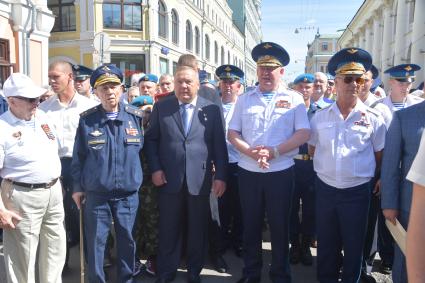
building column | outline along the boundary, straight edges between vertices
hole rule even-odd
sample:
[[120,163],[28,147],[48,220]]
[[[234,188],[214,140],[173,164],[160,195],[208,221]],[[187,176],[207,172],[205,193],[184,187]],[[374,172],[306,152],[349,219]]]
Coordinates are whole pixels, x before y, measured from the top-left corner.
[[394,65],[402,64],[407,62],[402,60],[405,58],[407,52],[407,48],[410,43],[406,41],[405,36],[408,27],[407,24],[407,14],[408,12],[406,2],[405,0],[399,0],[397,8],[397,18],[395,36],[395,46],[394,50],[395,54],[394,61]]
[[365,48],[365,37],[364,30],[363,28],[359,30],[359,46],[357,46],[363,49]]
[[381,57],[381,69],[384,71],[389,67],[392,65],[391,57],[390,42],[392,34],[391,33],[392,30],[391,7],[387,4],[383,6],[383,23],[384,21],[383,32],[382,46]]
[[365,33],[365,42],[364,49],[370,53],[371,55],[372,53],[372,48],[373,44],[372,31],[371,23],[369,20],[366,22]]
[[421,70],[416,72],[416,81],[414,85],[416,87],[421,82],[425,80],[425,70],[424,72],[425,64],[425,38],[424,34],[425,28],[425,13],[424,15],[425,7],[425,1],[419,0],[415,4],[414,18],[412,30],[412,42],[411,59],[411,63],[417,64],[421,66]]
[[381,27],[382,15],[378,12],[374,14],[373,25],[373,41],[372,52],[373,64],[379,69],[380,64],[381,60],[380,54],[382,41],[382,31]]

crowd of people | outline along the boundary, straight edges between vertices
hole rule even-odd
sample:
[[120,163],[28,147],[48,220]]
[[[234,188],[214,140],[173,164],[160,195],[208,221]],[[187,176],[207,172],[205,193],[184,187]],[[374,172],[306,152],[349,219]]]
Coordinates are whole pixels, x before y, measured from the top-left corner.
[[[238,67],[228,64],[216,68],[217,87],[200,68],[195,56],[186,53],[179,58],[175,74],[132,74],[130,86],[123,87],[123,71],[110,63],[94,69],[55,60],[48,68],[49,88],[41,88],[25,75],[15,72],[4,82],[0,105],[0,172],[1,179],[0,226],[3,230],[4,257],[8,282],[61,282],[63,270],[68,268],[70,248],[79,244],[83,247],[89,282],[107,282],[105,269],[112,264],[112,252],[114,244],[117,282],[133,282],[143,269],[156,278],[157,283],[173,282],[179,267],[187,268],[187,283],[198,283],[207,254],[216,271],[224,273],[230,269],[223,256],[229,248],[243,260],[242,276],[237,283],[256,283],[262,280],[262,234],[265,226],[269,230],[272,248],[269,276],[273,283],[291,282],[291,264],[313,265],[312,248],[317,248],[317,281],[326,283],[376,282],[370,273],[376,251],[381,257],[380,272],[391,273],[395,283],[410,282],[424,282],[424,251],[413,244],[423,239],[425,173],[423,166],[425,139],[421,142],[425,121],[425,105],[422,88],[410,93],[419,65],[403,64],[384,70],[390,76],[387,96],[369,52],[355,47],[341,49],[328,62],[328,73],[301,74],[288,86],[282,82],[290,56],[282,46],[272,42],[262,42],[252,49],[252,58],[257,64],[258,85],[244,89],[244,72]],[[407,229],[410,215],[416,229],[408,229],[408,269],[404,254],[387,229],[387,225],[400,224]]]

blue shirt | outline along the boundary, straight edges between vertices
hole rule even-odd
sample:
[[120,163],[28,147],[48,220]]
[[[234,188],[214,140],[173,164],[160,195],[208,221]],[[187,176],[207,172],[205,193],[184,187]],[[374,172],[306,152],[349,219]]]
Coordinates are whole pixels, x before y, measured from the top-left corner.
[[74,184],[73,188],[75,192],[92,192],[113,198],[125,196],[131,193],[138,191],[142,183],[143,175],[140,154],[143,144],[143,138],[141,126],[142,120],[142,111],[134,107],[120,103],[117,118],[111,121],[107,116],[103,108],[99,105],[82,113],[80,119],[74,146],[72,166],[71,168]]

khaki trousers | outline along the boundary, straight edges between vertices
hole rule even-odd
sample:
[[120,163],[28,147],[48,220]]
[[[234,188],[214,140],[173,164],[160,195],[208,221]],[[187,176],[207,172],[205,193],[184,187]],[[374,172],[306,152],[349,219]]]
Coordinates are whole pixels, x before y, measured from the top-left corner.
[[4,254],[6,269],[8,283],[35,283],[35,266],[38,248],[38,262],[39,282],[54,283],[58,283],[62,282],[61,275],[65,260],[66,254],[66,236],[64,226],[64,214],[62,192],[59,180],[52,188],[44,188],[32,189],[14,185],[4,179],[1,186],[1,196],[5,206],[8,210],[12,210],[18,213],[23,218],[17,225],[15,229],[5,229],[3,238],[4,246]]

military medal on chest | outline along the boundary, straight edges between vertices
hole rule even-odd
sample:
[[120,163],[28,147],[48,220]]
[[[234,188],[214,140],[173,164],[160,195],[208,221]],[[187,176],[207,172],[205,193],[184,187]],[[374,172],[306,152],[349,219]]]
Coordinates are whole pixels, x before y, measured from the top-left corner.
[[128,121],[129,128],[126,128],[125,130],[127,135],[134,136],[140,135],[139,134],[138,129],[133,127],[131,121]]
[[370,125],[367,120],[366,115],[366,113],[362,112],[361,115],[361,117],[359,121],[355,121],[354,124],[360,126],[367,127],[371,126]]
[[45,133],[48,138],[52,140],[55,140],[55,137],[52,132],[48,124],[42,124],[41,127]]

